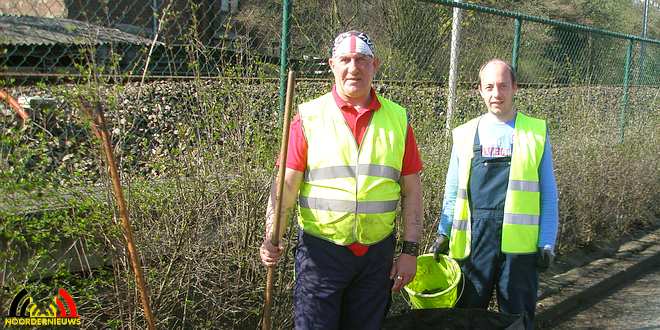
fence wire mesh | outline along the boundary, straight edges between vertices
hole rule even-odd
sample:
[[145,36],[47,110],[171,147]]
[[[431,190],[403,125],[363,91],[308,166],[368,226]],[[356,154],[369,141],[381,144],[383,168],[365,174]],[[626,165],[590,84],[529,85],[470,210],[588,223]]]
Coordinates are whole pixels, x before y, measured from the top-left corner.
[[[109,74],[160,76],[183,76],[194,75],[211,76],[226,75],[225,70],[242,69],[241,76],[277,76],[279,57],[281,7],[278,2],[265,1],[243,2],[224,0],[198,2],[186,0],[118,1],[82,1],[46,0],[37,2],[25,1],[7,1],[0,4],[0,22],[5,33],[0,39],[3,55],[1,65],[7,74],[14,73],[24,75],[80,73],[80,66],[92,59]],[[326,61],[333,36],[349,27],[369,31],[378,44],[378,53],[384,64],[377,78],[393,80],[426,80],[442,83],[446,82],[449,63],[448,52],[450,41],[452,7],[447,6],[448,1],[430,2],[381,0],[365,2],[335,1],[294,1],[290,24],[292,32],[290,59],[305,75],[327,77]],[[576,31],[523,20],[519,61],[525,69],[521,69],[521,82],[533,84],[621,84],[625,58],[620,39],[593,32]],[[514,30],[513,18],[498,15],[495,11],[486,13],[470,10],[464,12],[460,62],[464,72],[459,76],[462,81],[476,81],[475,70],[485,59],[495,57],[510,59]],[[644,60],[638,68],[636,83],[654,85],[658,78],[658,45],[641,42],[637,46],[643,48]],[[653,22],[658,10],[652,7],[648,19]]]
[[187,0],[119,1],[79,1],[45,0],[41,1],[6,1],[0,4],[0,24],[4,32],[0,42],[3,52],[1,66],[8,72],[32,74],[56,74],[62,76],[66,74],[79,73],[80,69],[75,65],[84,65],[91,55],[97,65],[106,68],[106,74],[138,75],[144,74],[160,76],[221,75],[228,64],[241,64],[247,77],[255,74],[246,67],[254,68],[261,64],[271,64],[278,59],[279,38],[256,30],[279,25],[279,15],[258,17],[259,24],[254,24],[254,11],[259,12],[259,5],[245,5],[238,11],[238,0],[217,0],[200,2]]
[[[453,8],[449,1],[380,0],[312,0],[292,2],[287,53],[283,55],[282,0],[188,0],[33,0],[0,1],[0,85],[4,101],[0,104],[0,315],[5,315],[16,288],[27,284],[35,295],[53,285],[73,288],[84,327],[144,328],[144,324],[121,237],[105,165],[98,150],[98,143],[81,108],[80,98],[103,104],[145,269],[159,328],[254,328],[258,326],[265,273],[255,255],[262,238],[265,207],[278,145],[278,98],[281,61],[298,70],[297,103],[329,91],[332,83],[327,61],[335,34],[350,29],[366,30],[374,40],[382,64],[375,81],[376,90],[408,108],[425,165],[423,174],[426,229],[422,244],[427,246],[437,225],[450,142],[444,133]],[[624,85],[629,40],[592,30],[574,29],[521,18],[520,46],[514,60],[512,48],[516,34],[514,17],[483,7],[463,10],[458,69],[459,86],[455,126],[485,110],[475,88],[481,63],[494,57],[516,62],[520,86],[515,105],[517,109],[548,120],[561,198],[561,251],[572,249],[572,242],[590,242],[599,237],[615,237],[660,211],[647,205],[658,205],[658,119],[660,104],[660,45],[656,42],[633,41],[627,89]],[[276,286],[275,328],[291,328],[292,248],[296,233],[287,234],[289,244]],[[658,22],[658,8],[652,8],[648,21]],[[29,119],[16,114],[15,103]]]

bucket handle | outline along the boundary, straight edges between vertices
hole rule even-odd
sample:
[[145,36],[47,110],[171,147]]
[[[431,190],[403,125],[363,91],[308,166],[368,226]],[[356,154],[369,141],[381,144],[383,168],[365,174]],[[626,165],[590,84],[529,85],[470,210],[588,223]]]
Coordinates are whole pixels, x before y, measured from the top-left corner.
[[401,294],[402,298],[405,302],[408,307],[411,308],[412,308],[412,306],[408,297],[409,293],[404,289],[403,291],[405,291],[405,294]]
[[463,292],[464,294],[465,284],[465,274],[461,269],[461,279],[462,285],[460,293],[458,295],[456,302],[460,301],[460,297],[461,299]]

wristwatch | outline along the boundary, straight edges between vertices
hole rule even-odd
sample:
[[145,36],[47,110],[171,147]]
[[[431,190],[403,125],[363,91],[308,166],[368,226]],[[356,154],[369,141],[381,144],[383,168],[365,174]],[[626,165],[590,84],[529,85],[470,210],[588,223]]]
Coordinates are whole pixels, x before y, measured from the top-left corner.
[[407,241],[403,241],[403,243],[401,251],[402,255],[404,253],[413,256],[418,256],[418,254],[419,246],[417,242]]

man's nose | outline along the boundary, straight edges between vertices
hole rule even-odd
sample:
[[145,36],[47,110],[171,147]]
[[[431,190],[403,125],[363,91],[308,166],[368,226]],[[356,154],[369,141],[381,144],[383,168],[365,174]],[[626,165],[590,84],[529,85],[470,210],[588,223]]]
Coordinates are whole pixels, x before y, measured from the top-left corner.
[[357,60],[353,59],[352,58],[348,64],[348,67],[349,71],[357,71],[358,69],[358,65]]

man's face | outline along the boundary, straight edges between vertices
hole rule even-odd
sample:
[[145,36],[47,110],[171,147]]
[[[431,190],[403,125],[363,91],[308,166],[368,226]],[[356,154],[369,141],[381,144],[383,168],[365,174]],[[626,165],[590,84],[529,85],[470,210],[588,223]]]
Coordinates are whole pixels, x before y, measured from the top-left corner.
[[493,62],[484,67],[481,73],[479,91],[487,107],[489,112],[500,118],[502,117],[507,118],[513,114],[513,97],[517,89],[517,85],[512,82],[511,75],[505,63],[498,62]]
[[378,59],[359,53],[348,53],[335,57],[331,57],[329,60],[330,67],[334,75],[337,93],[342,97],[348,99],[360,99],[366,97],[370,94],[372,80],[378,68],[379,63]]

